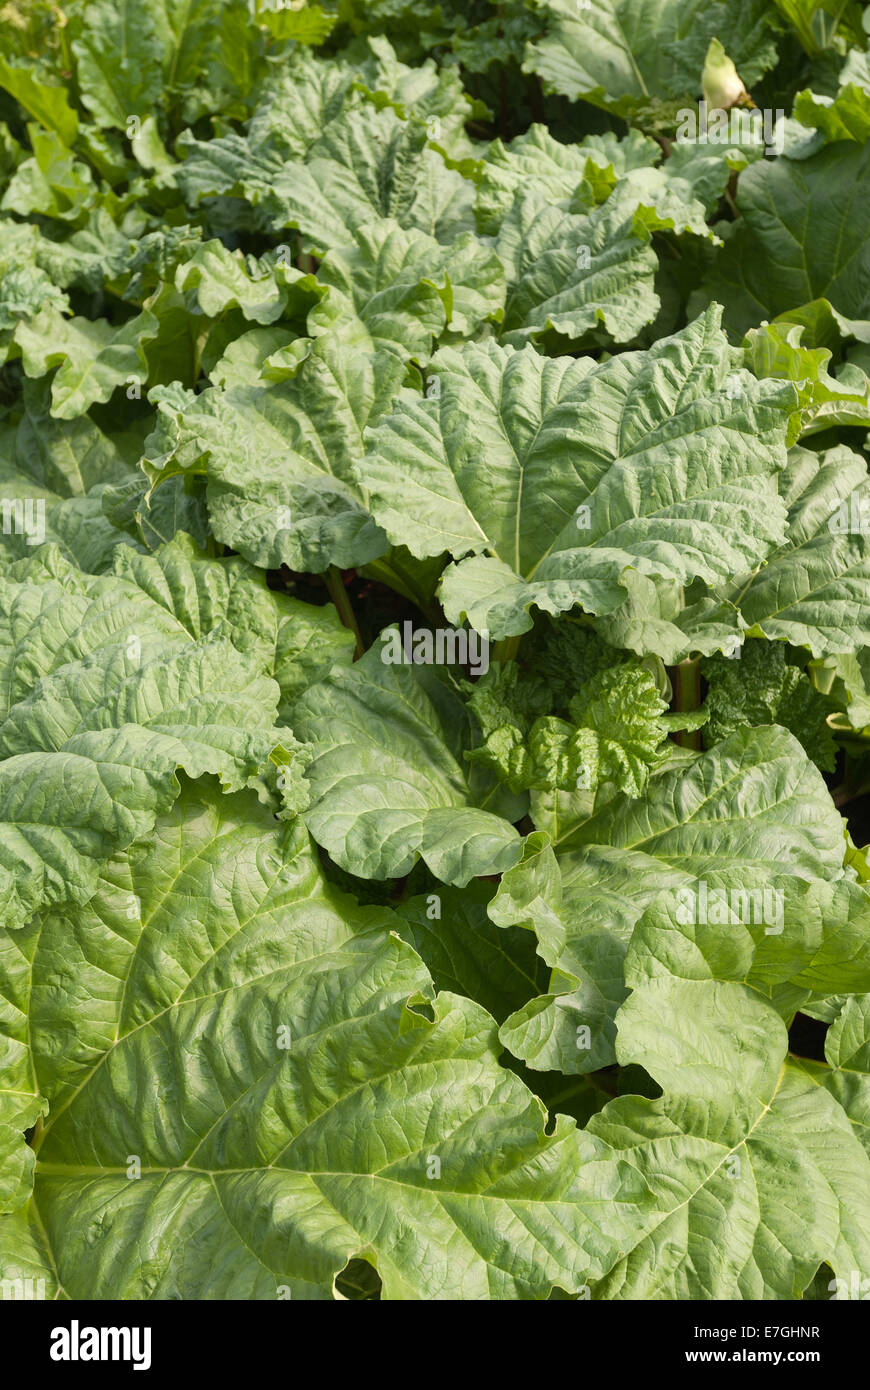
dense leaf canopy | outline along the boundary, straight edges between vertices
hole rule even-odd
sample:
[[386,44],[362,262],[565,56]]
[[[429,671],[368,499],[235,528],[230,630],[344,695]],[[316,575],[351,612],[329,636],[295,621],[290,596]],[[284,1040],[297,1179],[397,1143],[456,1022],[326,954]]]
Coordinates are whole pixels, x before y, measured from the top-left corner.
[[870,1279],[870,492],[870,59],[860,6],[765,0],[320,0],[69,0],[4,6],[0,126],[0,1297],[38,1286],[55,1299],[803,1300]]

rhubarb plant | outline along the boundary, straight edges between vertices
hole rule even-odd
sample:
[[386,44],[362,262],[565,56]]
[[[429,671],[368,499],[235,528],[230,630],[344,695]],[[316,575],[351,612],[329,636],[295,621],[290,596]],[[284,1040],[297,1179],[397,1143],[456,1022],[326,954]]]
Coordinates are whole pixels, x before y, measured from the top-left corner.
[[860,8],[740,1],[556,0],[330,1],[14,1],[3,9],[0,69],[0,1290],[76,1300],[812,1300],[847,1297],[870,1280],[870,800],[870,264],[867,233],[870,66]]

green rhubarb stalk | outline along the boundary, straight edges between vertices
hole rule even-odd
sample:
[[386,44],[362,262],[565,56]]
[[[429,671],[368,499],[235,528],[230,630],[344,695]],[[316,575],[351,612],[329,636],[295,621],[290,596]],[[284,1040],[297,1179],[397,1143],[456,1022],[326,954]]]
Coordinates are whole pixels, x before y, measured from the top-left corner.
[[355,636],[355,659],[359,660],[364,652],[364,645],[356,617],[345,585],[340,570],[333,564],[326,573],[325,580],[330,597],[336,608],[343,625]]
[[519,635],[503,639],[494,644],[492,651],[492,659],[497,662],[505,663],[516,659],[518,653],[521,637]]
[[[696,711],[701,706],[701,684],[700,663],[698,658],[691,658],[683,661],[669,671],[674,694],[673,708],[676,712],[685,713]],[[700,750],[702,745],[700,730],[680,732],[674,736],[679,745],[688,749]]]

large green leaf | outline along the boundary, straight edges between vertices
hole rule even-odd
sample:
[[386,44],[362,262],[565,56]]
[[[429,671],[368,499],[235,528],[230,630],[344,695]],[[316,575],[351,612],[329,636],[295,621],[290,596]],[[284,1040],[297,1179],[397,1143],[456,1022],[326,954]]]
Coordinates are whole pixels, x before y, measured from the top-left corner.
[[678,138],[671,147],[668,158],[661,171],[667,180],[678,179],[690,186],[694,195],[704,206],[709,216],[715,212],[732,176],[746,168],[748,164],[764,158],[764,144],[737,138],[733,144],[723,145],[711,143],[706,134],[700,133],[694,138]]
[[295,376],[277,386],[263,383],[224,390],[214,387],[197,396],[175,386],[152,393],[159,404],[158,426],[147,442],[144,464],[153,488],[178,475],[205,474],[211,526],[215,537],[259,566],[321,572],[333,564],[348,567],[376,559],[389,548],[385,537],[368,512],[365,493],[357,484],[351,465],[363,452],[363,430],[387,408],[405,373],[401,359],[386,350],[368,353],[332,333],[317,340]]
[[[252,150],[267,147],[283,158],[303,159],[327,127],[343,115],[347,107],[360,100],[353,91],[355,76],[353,67],[344,63],[319,61],[303,49],[297,49],[264,75],[258,94],[258,102],[246,128]],[[207,148],[204,144],[198,152],[204,156]]]
[[292,11],[264,8],[258,12],[259,22],[264,24],[275,39],[283,41],[291,40],[297,43],[318,46],[326,40],[338,21],[338,16],[334,14],[327,14],[320,5],[313,5],[300,10]]
[[518,196],[513,209],[503,223],[496,245],[508,271],[509,287],[503,326],[503,340],[518,347],[550,330],[567,339],[582,339],[600,325],[605,341],[629,342],[655,317],[660,303],[653,286],[658,259],[626,215],[609,201],[588,215],[574,215],[559,208],[542,188]]
[[34,68],[10,63],[5,57],[0,57],[0,86],[16,99],[26,112],[47,129],[55,132],[68,147],[75,142],[78,131],[78,116],[69,103],[66,88],[58,84],[48,84],[41,81]]
[[410,899],[398,906],[394,930],[420,953],[438,989],[459,993],[482,1005],[500,1022],[545,987],[547,970],[536,953],[534,936],[518,927],[497,927],[487,914],[487,905],[493,897],[493,884],[475,881],[461,890],[438,884],[437,891]]
[[577,200],[586,192],[595,202],[602,201],[595,193],[603,178],[609,192],[611,173],[614,180],[632,169],[648,167],[660,158],[660,150],[655,141],[634,129],[621,139],[612,134],[586,136],[579,144],[565,144],[554,138],[545,125],[534,124],[507,145],[497,138],[488,148],[477,179],[478,192],[476,209],[481,232],[496,234],[505,216],[511,211],[517,192],[541,189],[552,203]]
[[526,68],[539,74],[547,88],[575,100],[584,99],[619,115],[666,119],[679,104],[699,94],[702,64],[709,40],[718,35],[748,83],[755,80],[775,63],[776,53],[770,41],[768,6],[747,0],[715,1],[711,4],[673,0],[589,0],[581,5],[572,0],[546,0],[545,10],[549,19],[547,36],[529,47]]
[[[713,307],[686,330],[644,352],[625,354],[596,368],[589,358],[546,360],[528,349],[520,353],[491,344],[441,351],[431,365],[440,385],[432,400],[404,394],[394,412],[369,432],[369,452],[356,471],[371,497],[372,512],[389,537],[421,557],[449,551],[460,563],[447,569],[440,591],[447,615],[501,639],[530,629],[532,604],[553,614],[579,603],[590,613],[614,617],[605,631],[614,642],[675,660],[681,649],[702,646],[703,635],[677,625],[695,620],[691,608],[674,622],[655,604],[698,578],[714,585],[748,572],[784,538],[785,511],[776,491],[775,473],[784,466],[787,421],[797,396],[790,383],[759,382],[738,371]],[[646,627],[639,646],[631,603],[662,622]],[[697,627],[719,614],[707,601]],[[719,626],[713,629],[713,647],[724,639]]]
[[[0,815],[4,828],[0,858],[0,897],[6,925],[17,925],[43,902],[87,901],[103,859],[150,829],[157,814],[171,804],[178,790],[177,767],[194,777],[215,772],[229,790],[250,784],[268,792],[258,777],[275,749],[277,763],[286,763],[294,740],[277,729],[282,684],[290,702],[307,679],[319,675],[332,654],[325,648],[321,662],[308,655],[297,669],[293,656],[309,647],[312,629],[303,606],[270,594],[261,580],[239,561],[217,562],[198,557],[193,546],[175,542],[152,557],[122,547],[116,554],[112,573],[96,578],[70,567],[54,549],[19,564],[0,583]],[[301,627],[294,631],[297,610],[303,610]],[[333,636],[333,652],[343,650]],[[274,766],[269,779],[275,795]]]
[[781,493],[789,509],[787,542],[771,556],[735,598],[747,623],[758,626],[766,636],[809,647],[813,654],[853,652],[870,643],[870,557],[866,515],[870,498],[866,461],[843,445],[819,455],[795,449],[789,468],[781,477]]
[[863,1277],[870,1269],[870,1163],[840,1105],[786,1056],[787,1030],[775,1010],[743,985],[665,977],[635,988],[618,1018],[620,1061],[641,1064],[664,1089],[660,1101],[626,1096],[612,1102],[589,1122],[589,1130],[636,1164],[654,1192],[658,1211],[648,1226],[639,1228],[635,1247],[596,1288],[595,1297],[629,1299],[798,1299],[824,1261],[846,1281],[856,1268]]
[[814,1066],[811,1062],[804,1064],[808,1074],[825,1086],[841,1105],[852,1123],[856,1136],[866,1150],[870,1153],[870,994],[850,994],[828,1030],[825,1041],[825,1055],[829,1067]]
[[378,642],[349,670],[334,669],[328,680],[306,692],[295,708],[293,727],[298,736],[313,745],[315,757],[305,771],[311,786],[311,804],[305,816],[310,831],[339,865],[360,877],[381,879],[406,875],[420,856],[442,881],[464,886],[473,877],[506,869],[518,859],[522,842],[504,812],[517,820],[525,808],[523,799],[504,795],[487,775],[468,772],[462,758],[471,740],[470,721],[443,668],[391,663],[388,643]]
[[32,318],[44,307],[52,307],[61,312],[69,310],[69,299],[36,262],[41,240],[31,225],[5,220],[1,224],[3,235],[3,248],[0,254],[0,358],[4,362],[12,355],[14,347],[14,332],[20,321]]
[[801,879],[796,876],[766,876],[726,862],[705,868],[705,877],[661,893],[641,917],[632,936],[625,963],[626,979],[635,986],[641,979],[660,979],[669,975],[684,979],[738,980],[767,997],[787,1022],[799,1008],[814,1004],[851,986],[861,990],[870,979],[870,897],[864,887],[845,878],[834,882]]
[[131,540],[102,514],[101,495],[107,486],[130,478],[131,470],[112,441],[85,415],[69,422],[55,419],[49,414],[50,396],[43,383],[27,383],[24,394],[25,412],[16,429],[8,428],[0,434],[0,550],[10,558],[23,558],[44,541],[57,545],[68,561],[93,573],[108,567],[114,547]]
[[97,189],[88,165],[74,157],[56,132],[40,130],[39,125],[29,124],[28,133],[33,155],[21,162],[6,187],[0,205],[4,211],[11,211],[25,217],[35,213],[65,223],[80,225],[86,221],[96,202]]
[[32,377],[40,377],[55,366],[59,368],[52,381],[52,414],[61,419],[72,419],[85,413],[93,404],[106,402],[121,385],[140,391],[148,376],[144,344],[157,335],[159,326],[155,316],[145,311],[116,329],[103,319],[92,320],[82,317],[64,319],[55,309],[45,308],[30,320],[20,322],[16,332],[16,341],[20,348],[25,372]]
[[496,245],[508,271],[509,288],[502,330],[503,341],[517,345],[551,330],[565,339],[631,341],[654,318],[661,304],[653,285],[659,262],[649,244],[652,232],[664,230],[710,237],[702,204],[695,199],[689,184],[678,178],[669,179],[663,170],[634,168],[616,182],[603,204],[581,215],[576,211],[585,201],[577,196],[568,204],[554,204],[551,192],[542,184],[524,182],[511,211],[503,221]]
[[177,177],[189,199],[228,193],[246,199],[273,229],[298,228],[309,246],[319,252],[346,245],[356,229],[381,217],[394,218],[402,227],[424,231],[446,245],[463,230],[473,229],[473,187],[428,144],[426,127],[421,123],[402,120],[389,106],[381,110],[365,103],[330,124],[308,151],[305,161],[282,159],[268,144],[261,153],[241,136],[230,135],[205,143],[187,141],[187,157]]
[[555,1283],[571,1292],[606,1270],[629,1238],[630,1222],[646,1201],[644,1184],[563,1116],[547,1135],[543,1107],[498,1060],[493,1022],[476,1003],[447,993],[434,998],[420,958],[392,932],[390,911],[363,908],[325,883],[302,826],[279,827],[249,794],[228,797],[189,786],[149,841],[110,861],[89,907],[44,916],[3,948],[13,999],[29,992],[30,1030],[23,1033],[16,1013],[7,1025],[14,1066],[30,1068],[50,1111],[38,1142],[34,1194],[28,1206],[0,1222],[3,1275],[21,1278],[36,1263],[52,1291],[73,1298],[329,1298],[347,1260],[359,1256],[377,1267],[386,1299],[543,1298]]
[[764,872],[786,871],[809,877],[836,877],[843,859],[842,822],[825,792],[822,778],[792,735],[776,727],[737,732],[698,759],[688,770],[668,772],[651,782],[647,800],[614,799],[573,831],[563,848],[597,844],[615,845],[661,856],[687,872],[698,875],[715,854],[715,846],[725,835],[734,836],[734,856]]
[[[805,1299],[854,1297],[870,1284],[870,870],[862,818],[870,733],[870,497],[863,446],[870,421],[870,271],[866,211],[870,78],[861,6],[847,0],[234,0],[13,0],[1,8],[0,148],[0,1295],[83,1299]],[[757,108],[691,134],[701,96],[710,112],[735,100]]]
[[124,551],[115,556],[114,567],[116,574],[132,581],[150,600],[178,620],[192,639],[199,640],[215,629],[225,632],[236,647],[253,657],[280,686],[280,720],[288,719],[295,701],[308,686],[317,682],[335,665],[350,665],[355,641],[330,603],[320,608],[268,588],[262,575],[238,559],[219,562],[205,558],[185,536],[181,535],[149,556]]
[[[555,973],[549,990],[506,1022],[501,1033],[506,1045],[533,1067],[583,1073],[614,1062],[614,1013],[625,995],[624,958],[638,921],[661,893],[674,912],[681,902],[676,893],[698,879],[723,877],[720,886],[760,890],[784,873],[805,880],[836,878],[843,860],[842,825],[820,777],[795,739],[781,728],[735,732],[691,765],[654,776],[641,799],[618,796],[573,828],[555,852],[539,834],[528,839],[523,862],[506,874],[489,913],[501,925],[521,924],[535,931],[542,957]],[[823,895],[814,909],[821,928],[838,929],[844,916],[843,902],[827,903]],[[812,943],[810,907],[799,894],[790,910],[789,925],[799,924]],[[785,978],[791,980],[804,956],[783,954]],[[867,927],[866,909],[857,904],[854,937]],[[735,968],[720,940],[723,929],[714,923],[711,934],[731,969]]]
[[853,364],[847,364],[840,372],[840,380],[827,370],[832,356],[830,348],[804,346],[802,339],[807,330],[806,325],[781,320],[749,331],[744,342],[747,365],[760,377],[772,377],[797,382],[800,405],[792,422],[791,443],[800,437],[842,425],[862,427],[870,424],[870,378]]
[[313,276],[269,258],[259,259],[229,252],[220,241],[210,241],[197,246],[190,257],[177,269],[175,287],[186,296],[186,302],[192,312],[217,318],[231,309],[239,309],[246,320],[261,324],[271,324],[283,317],[305,319],[307,312],[317,304],[324,291]]
[[405,230],[390,218],[357,228],[352,244],[329,251],[318,269],[318,281],[330,287],[328,296],[308,317],[309,331],[315,334],[332,330],[370,350],[382,345],[402,356],[425,362],[431,353],[432,341],[449,328],[454,335],[472,336],[487,319],[501,316],[505,294],[505,275],[499,256],[470,232],[461,233],[446,247],[421,230]]
[[431,139],[452,157],[459,158],[472,148],[463,128],[471,118],[486,116],[486,108],[465,92],[460,74],[454,65],[437,65],[432,59],[413,67],[399,60],[395,49],[384,35],[370,35],[366,41],[370,56],[354,63],[354,92],[359,91],[378,108],[388,104],[402,117],[416,119],[424,124]]
[[226,19],[226,6],[219,0],[158,0],[149,7],[163,52],[163,77],[167,88],[190,93],[205,75],[216,55],[217,41],[216,31],[222,18]]
[[91,112],[98,126],[125,130],[130,117],[145,118],[151,111],[162,87],[162,70],[163,48],[158,38],[150,7],[133,0],[91,0],[85,10],[81,36],[71,44],[77,63],[77,76],[83,103]]
[[809,90],[800,91],[795,98],[794,115],[803,124],[822,130],[828,142],[849,139],[864,143],[870,134],[870,93],[857,84],[850,83],[843,86],[834,98],[819,96]]
[[726,325],[738,335],[764,320],[818,298],[827,298],[837,311],[854,319],[870,318],[870,146],[842,140],[801,161],[784,157],[759,161],[740,175],[738,201],[741,216],[705,282],[704,295],[717,298],[726,305]]

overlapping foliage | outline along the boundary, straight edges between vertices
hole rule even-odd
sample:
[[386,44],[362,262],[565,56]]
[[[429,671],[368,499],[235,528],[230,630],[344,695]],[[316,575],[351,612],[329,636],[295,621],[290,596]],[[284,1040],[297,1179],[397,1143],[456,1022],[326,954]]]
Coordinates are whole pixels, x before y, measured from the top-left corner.
[[[870,872],[863,798],[870,790],[870,244],[870,63],[859,5],[667,0],[378,0],[280,4],[239,0],[41,0],[4,6],[0,87],[0,1282],[57,1298],[804,1299],[870,1281]],[[707,50],[730,58],[776,140],[680,133],[715,87]]]

